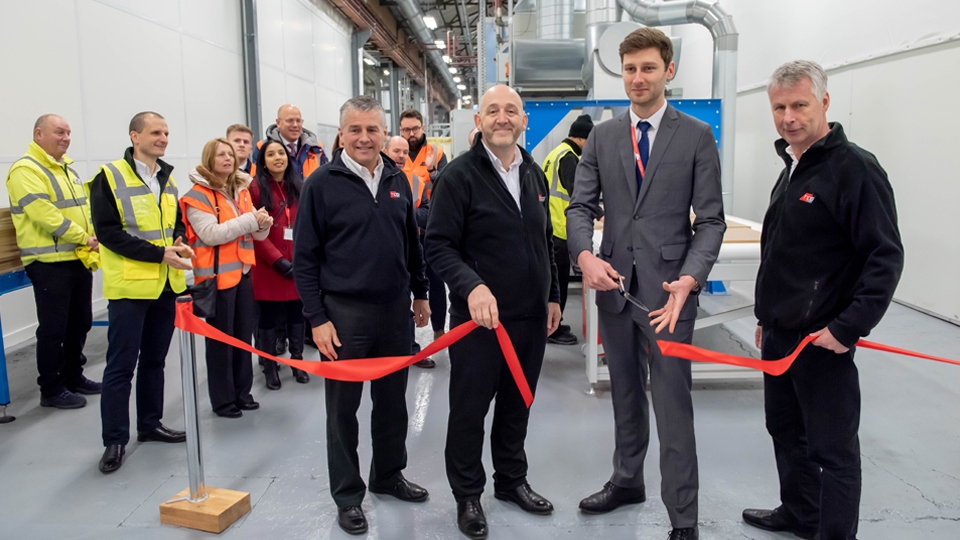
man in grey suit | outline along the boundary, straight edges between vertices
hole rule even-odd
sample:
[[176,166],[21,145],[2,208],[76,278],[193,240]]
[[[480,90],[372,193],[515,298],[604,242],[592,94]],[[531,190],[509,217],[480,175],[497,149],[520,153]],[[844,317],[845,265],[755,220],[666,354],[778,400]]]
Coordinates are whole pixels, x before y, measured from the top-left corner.
[[[648,372],[660,443],[661,493],[672,523],[671,540],[697,540],[698,478],[689,362],[661,355],[655,341],[661,339],[690,343],[697,311],[696,293],[703,284],[718,255],[725,227],[721,194],[719,154],[710,126],[676,110],[665,101],[665,85],[674,73],[672,42],[661,31],[644,27],[628,35],[620,46],[623,81],[631,103],[630,112],[597,126],[588,139],[576,173],[574,192],[566,212],[569,250],[582,269],[584,284],[598,291],[599,326],[609,367],[616,429],[613,476],[600,491],[579,502],[583,513],[605,513],[623,505],[646,501],[642,467],[649,441],[649,405],[645,394]],[[605,222],[599,258],[592,253],[593,220],[601,215],[600,198],[604,201]],[[691,227],[690,208],[697,215]],[[646,306],[660,307],[648,313]]]

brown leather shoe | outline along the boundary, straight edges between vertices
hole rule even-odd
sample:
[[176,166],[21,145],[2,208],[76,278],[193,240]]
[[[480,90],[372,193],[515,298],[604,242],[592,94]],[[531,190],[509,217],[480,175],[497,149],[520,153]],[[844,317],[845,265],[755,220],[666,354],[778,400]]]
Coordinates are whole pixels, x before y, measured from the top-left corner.
[[428,357],[413,364],[415,366],[419,368],[426,369],[432,369],[436,367],[436,362],[432,358]]

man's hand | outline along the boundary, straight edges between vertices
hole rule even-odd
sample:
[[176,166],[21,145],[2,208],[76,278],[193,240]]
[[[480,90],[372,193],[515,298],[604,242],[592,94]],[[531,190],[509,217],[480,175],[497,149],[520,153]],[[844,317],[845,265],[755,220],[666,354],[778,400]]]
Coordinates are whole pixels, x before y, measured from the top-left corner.
[[590,252],[585,250],[578,255],[577,262],[582,272],[583,284],[590,288],[600,291],[612,290],[618,288],[618,283],[619,275],[609,263],[600,259]]
[[99,243],[96,237],[91,234],[86,242],[86,245],[91,248],[92,251],[99,252]]
[[473,321],[479,325],[489,329],[495,329],[499,324],[499,314],[496,299],[486,285],[481,284],[474,288],[467,298],[469,310]]
[[435,161],[436,153],[434,150],[433,146],[428,143],[427,146],[427,153],[425,157],[424,164],[428,170],[428,171],[435,170]]
[[655,333],[659,334],[664,327],[669,325],[669,333],[673,333],[683,307],[690,292],[696,284],[696,280],[692,277],[688,275],[683,275],[677,280],[670,283],[664,282],[662,286],[664,290],[670,293],[667,302],[663,308],[650,312],[651,326],[656,326]]
[[162,263],[179,270],[190,270],[192,266],[190,259],[194,257],[193,251],[189,246],[182,243],[182,238],[178,237],[173,246],[168,246],[164,247],[164,253]]
[[842,354],[848,352],[849,348],[842,345],[832,334],[826,327],[810,335],[816,336],[816,339],[812,343],[813,345],[825,348],[837,354]]
[[313,340],[321,354],[332,360],[337,360],[338,356],[334,347],[340,347],[341,343],[338,338],[336,330],[332,322],[329,321],[319,326],[311,329]]
[[553,302],[549,302],[548,307],[547,336],[551,335],[558,329],[562,315],[559,303]]
[[431,313],[428,300],[413,299],[413,314],[415,326],[419,328],[425,327],[429,321]]
[[755,333],[755,344],[757,348],[762,350],[762,328],[759,324],[756,328]]

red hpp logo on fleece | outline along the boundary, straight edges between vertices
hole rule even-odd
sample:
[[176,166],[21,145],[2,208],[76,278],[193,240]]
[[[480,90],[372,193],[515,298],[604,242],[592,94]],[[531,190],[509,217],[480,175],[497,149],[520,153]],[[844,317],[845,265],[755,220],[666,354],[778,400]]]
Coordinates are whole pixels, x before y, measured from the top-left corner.
[[802,196],[801,196],[799,200],[806,203],[810,203],[814,202],[815,198],[816,197],[812,194],[810,193],[806,193]]
[[545,201],[546,197],[542,194],[538,194],[538,201],[542,203],[543,202]]
[[400,197],[400,196],[399,192],[395,191],[390,191],[390,198],[395,199]]

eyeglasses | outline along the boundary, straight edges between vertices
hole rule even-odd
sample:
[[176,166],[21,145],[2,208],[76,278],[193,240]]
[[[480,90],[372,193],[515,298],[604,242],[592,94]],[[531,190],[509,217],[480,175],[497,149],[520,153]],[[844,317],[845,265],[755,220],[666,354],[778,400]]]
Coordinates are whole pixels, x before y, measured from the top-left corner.
[[404,135],[411,135],[416,134],[422,131],[422,126],[416,126],[418,127],[408,128],[402,128],[400,129],[400,133]]

